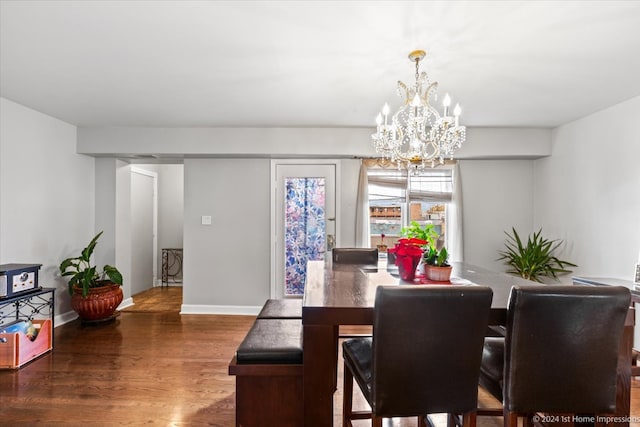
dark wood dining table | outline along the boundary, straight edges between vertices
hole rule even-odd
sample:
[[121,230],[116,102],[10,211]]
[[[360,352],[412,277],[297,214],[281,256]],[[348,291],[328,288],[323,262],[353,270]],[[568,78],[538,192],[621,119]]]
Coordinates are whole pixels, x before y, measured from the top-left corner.
[[[329,258],[321,261],[309,261],[307,267],[307,280],[305,286],[302,312],[304,357],[303,362],[304,417],[306,426],[333,426],[333,395],[335,391],[338,353],[337,342],[338,328],[342,325],[372,325],[376,287],[382,285],[412,286],[398,278],[396,266],[388,266],[384,258],[378,265],[361,265],[333,264]],[[494,293],[489,324],[498,325],[505,324],[508,299],[512,286],[520,284],[532,285],[536,283],[509,274],[493,272],[486,269],[465,263],[453,263],[451,284],[486,285],[491,287]],[[618,404],[616,414],[622,421],[614,425],[628,427],[630,396],[631,339],[633,334],[633,322],[625,328],[625,338],[621,348],[618,372]]]

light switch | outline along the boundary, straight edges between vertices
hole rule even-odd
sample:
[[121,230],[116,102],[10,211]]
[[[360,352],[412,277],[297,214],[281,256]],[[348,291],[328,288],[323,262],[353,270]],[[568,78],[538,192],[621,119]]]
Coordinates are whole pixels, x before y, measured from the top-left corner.
[[212,223],[212,217],[210,216],[202,216],[201,219],[201,224],[204,225],[211,225]]

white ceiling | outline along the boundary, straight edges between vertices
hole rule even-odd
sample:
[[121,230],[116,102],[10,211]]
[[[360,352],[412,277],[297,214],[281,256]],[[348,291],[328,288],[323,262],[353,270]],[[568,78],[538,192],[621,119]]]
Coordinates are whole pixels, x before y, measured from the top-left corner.
[[397,107],[396,80],[414,83],[414,69],[406,54],[419,47],[429,52],[423,67],[439,85],[440,100],[447,91],[463,108],[462,123],[471,126],[505,126],[554,127],[640,95],[640,1],[534,1],[414,2],[350,1],[14,1],[2,0],[0,14],[0,86],[1,96],[78,126],[299,126],[310,127],[373,126],[375,116],[385,101]]

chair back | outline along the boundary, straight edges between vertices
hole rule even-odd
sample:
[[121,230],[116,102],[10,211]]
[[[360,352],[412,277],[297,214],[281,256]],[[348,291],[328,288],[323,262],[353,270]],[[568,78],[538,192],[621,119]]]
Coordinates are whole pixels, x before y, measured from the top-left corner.
[[605,286],[601,287],[557,285],[549,286],[532,285],[528,286],[515,286],[511,291],[508,310],[505,342],[504,407],[511,412],[530,413],[538,411],[545,412],[579,413],[590,414],[616,412],[616,372],[620,344],[630,300],[629,290],[623,287]]
[[410,416],[431,413],[465,413],[477,408],[478,378],[484,337],[488,322],[493,293],[487,286],[413,285],[408,286],[379,286],[376,293],[373,332],[373,360],[372,403],[376,414],[382,416]]
[[332,253],[332,260],[334,264],[378,264],[378,248],[333,248]]

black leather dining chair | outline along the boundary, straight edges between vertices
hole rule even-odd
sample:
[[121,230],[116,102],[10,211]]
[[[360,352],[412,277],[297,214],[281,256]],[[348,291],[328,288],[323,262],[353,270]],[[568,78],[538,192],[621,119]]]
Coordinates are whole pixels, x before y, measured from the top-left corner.
[[[340,247],[332,249],[332,260],[333,264],[354,264],[377,265],[378,261],[379,253],[377,248],[362,248]],[[341,332],[339,327],[337,325],[334,329],[334,338],[336,351],[335,354],[336,365],[334,379],[335,377],[334,387],[337,387],[337,377],[338,371],[337,367],[338,359],[338,340],[341,339],[361,337],[367,337],[372,335],[368,331],[364,332]],[[370,328],[358,328],[361,330]]]
[[[505,427],[516,426],[518,417],[523,416],[527,426],[535,413],[552,414],[574,414],[585,415],[610,414],[615,412],[618,356],[626,317],[630,301],[630,294],[627,288],[615,286],[532,285],[514,287],[510,294],[505,338],[487,338],[483,351],[480,384],[503,403],[502,413]],[[486,411],[479,414],[496,415],[496,412]]]
[[[464,414],[465,425],[475,425],[475,411],[477,406],[478,380],[483,341],[488,321],[493,293],[488,286],[462,286],[413,285],[409,286],[379,286],[376,291],[372,338],[349,339],[343,343],[344,369],[344,395],[343,424],[351,427],[351,420],[371,417],[373,426],[382,426],[382,417],[418,417],[420,427],[426,425],[426,414],[435,413]],[[353,381],[354,377],[372,409],[371,413],[352,412]]]
[[334,264],[378,264],[378,248],[332,248],[332,260]]

